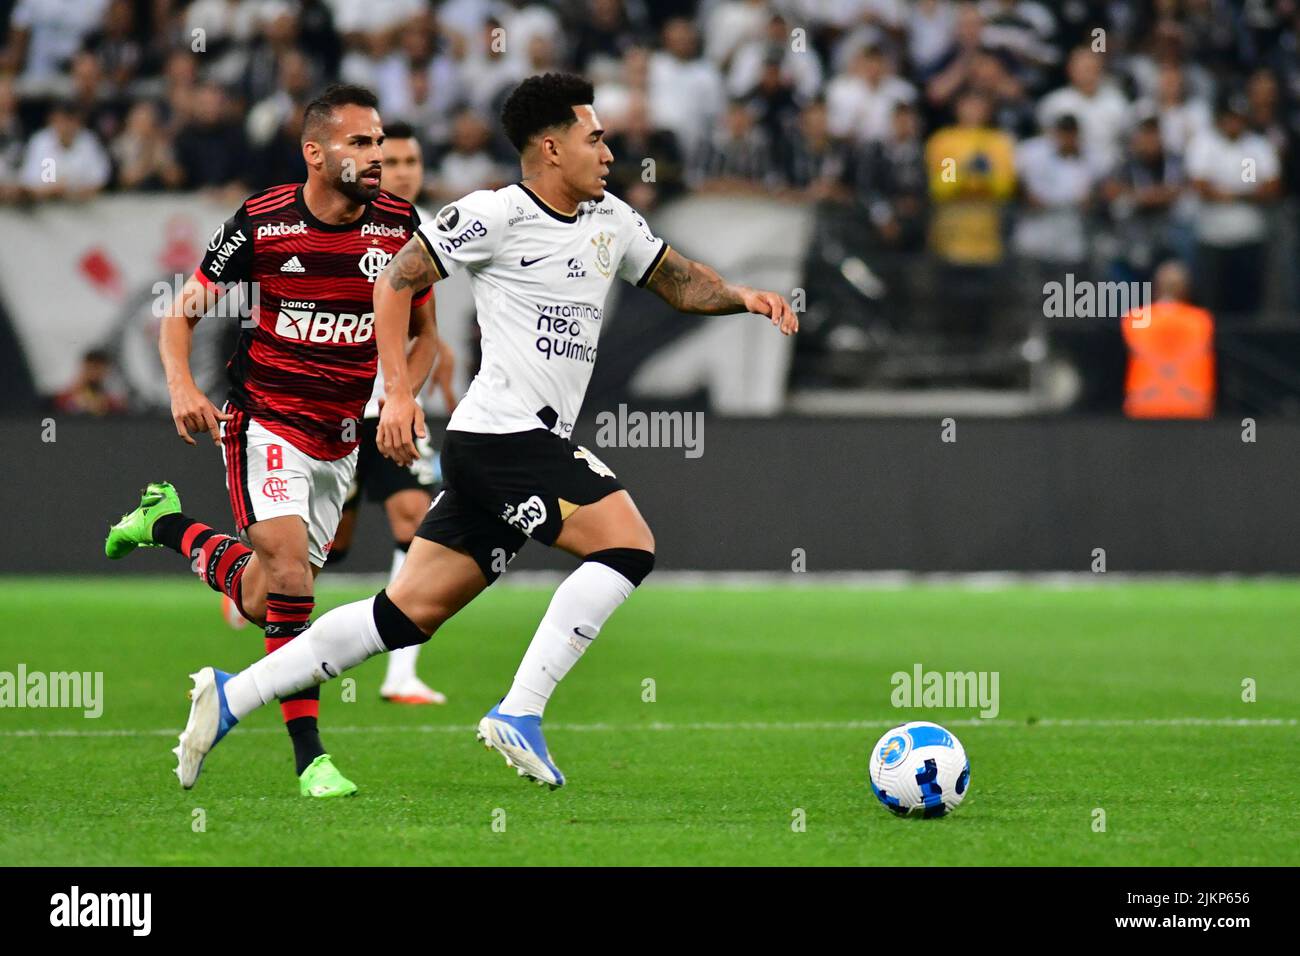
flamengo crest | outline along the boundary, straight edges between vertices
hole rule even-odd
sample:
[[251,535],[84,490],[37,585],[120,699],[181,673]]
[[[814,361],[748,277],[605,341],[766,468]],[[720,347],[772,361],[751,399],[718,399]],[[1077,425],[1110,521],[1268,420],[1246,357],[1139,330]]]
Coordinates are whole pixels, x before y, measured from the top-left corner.
[[367,250],[358,263],[361,272],[367,276],[369,282],[373,283],[392,259],[393,254],[376,247],[372,247]]

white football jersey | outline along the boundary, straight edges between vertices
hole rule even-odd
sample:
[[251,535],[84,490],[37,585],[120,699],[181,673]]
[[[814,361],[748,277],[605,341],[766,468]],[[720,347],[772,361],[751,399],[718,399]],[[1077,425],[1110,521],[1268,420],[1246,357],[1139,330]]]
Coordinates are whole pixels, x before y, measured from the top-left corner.
[[603,200],[582,203],[574,216],[556,211],[521,183],[494,190],[479,190],[443,208],[434,219],[421,222],[418,233],[442,278],[468,269],[481,333],[482,365],[450,419],[448,429],[497,434],[546,428],[563,437],[570,437],[592,373],[607,296],[615,276],[643,287],[665,257],[669,246],[652,233],[643,218],[623,201],[607,192]]
[[[384,395],[384,382],[381,364],[377,369],[377,373],[371,397],[364,409],[363,418],[367,419],[378,418],[380,414],[379,401]],[[419,222],[427,222],[432,218],[423,206],[415,205],[415,209]],[[421,390],[421,401],[424,405],[426,412],[430,411],[431,402],[428,400],[427,391]]]

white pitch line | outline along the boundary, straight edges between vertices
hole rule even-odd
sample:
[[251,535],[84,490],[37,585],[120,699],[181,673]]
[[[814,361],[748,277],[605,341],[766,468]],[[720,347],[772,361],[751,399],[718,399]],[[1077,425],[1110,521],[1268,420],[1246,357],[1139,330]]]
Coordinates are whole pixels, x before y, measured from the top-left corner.
[[[1030,723],[1021,720],[965,718],[942,721],[946,727],[1007,729],[1040,727],[1053,728],[1113,728],[1238,727],[1247,728],[1300,726],[1299,718],[1129,718],[1101,719],[1079,718],[1043,718]],[[897,726],[897,720],[863,721],[745,722],[709,722],[613,724],[606,723],[546,725],[548,731],[579,732],[772,731],[855,731]],[[166,737],[177,735],[178,729],[56,729],[35,729],[0,730],[0,737],[31,738]],[[439,725],[414,724],[371,726],[327,726],[330,734],[469,733],[475,730],[475,725]],[[279,728],[255,727],[242,730],[240,735],[284,732]]]

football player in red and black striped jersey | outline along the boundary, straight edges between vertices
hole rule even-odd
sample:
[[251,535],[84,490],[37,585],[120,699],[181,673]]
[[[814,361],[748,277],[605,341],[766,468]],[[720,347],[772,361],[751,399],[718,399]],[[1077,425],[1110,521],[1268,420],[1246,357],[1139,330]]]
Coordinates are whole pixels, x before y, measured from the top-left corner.
[[[165,483],[150,484],[139,508],[114,527],[105,549],[118,558],[137,545],[165,545],[193,560],[193,567],[212,588],[228,595],[247,619],[263,627],[268,654],[303,632],[314,606],[313,580],[326,561],[356,464],[360,422],[376,376],[373,285],[395,253],[414,236],[420,217],[410,202],[381,190],[383,128],[373,93],[357,86],[333,86],[306,107],[302,152],[309,172],[305,183],[275,186],[251,196],[212,236],[205,257],[162,325],[160,343],[177,435],[194,445],[193,433],[206,432],[221,447],[238,540],[182,514],[175,490]],[[240,287],[251,309],[228,367],[229,394],[220,411],[195,385],[188,365],[193,327],[219,296]],[[282,700],[282,710],[294,747],[301,792],[312,797],[346,795],[357,789],[337,771],[321,743],[317,727],[320,694],[314,689]],[[437,348],[431,288],[424,288],[412,300],[406,368],[417,392],[428,374]]]

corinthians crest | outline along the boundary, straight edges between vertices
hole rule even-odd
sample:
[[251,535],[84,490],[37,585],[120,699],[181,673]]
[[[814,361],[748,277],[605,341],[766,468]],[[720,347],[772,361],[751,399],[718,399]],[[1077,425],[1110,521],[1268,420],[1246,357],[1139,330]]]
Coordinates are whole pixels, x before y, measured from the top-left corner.
[[602,231],[590,241],[596,248],[595,260],[597,269],[604,277],[609,278],[611,274],[612,256],[610,245],[614,237]]

